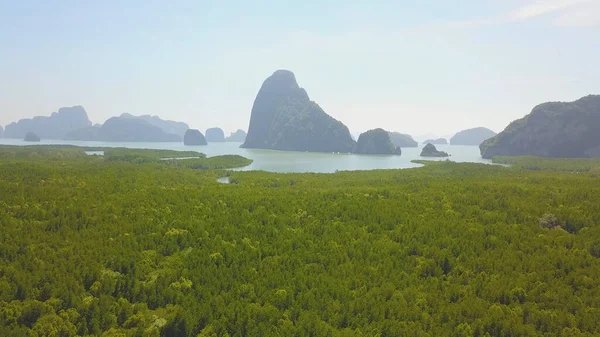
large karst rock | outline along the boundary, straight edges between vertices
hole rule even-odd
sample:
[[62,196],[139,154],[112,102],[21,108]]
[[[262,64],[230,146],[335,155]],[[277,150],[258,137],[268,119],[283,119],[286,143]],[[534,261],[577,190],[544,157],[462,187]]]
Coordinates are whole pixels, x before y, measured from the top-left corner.
[[205,135],[207,141],[210,142],[224,142],[225,140],[225,135],[223,130],[219,128],[215,127],[216,128],[210,128],[206,130]]
[[185,133],[183,141],[185,146],[186,145],[190,146],[195,145],[207,145],[207,141],[204,136],[199,130],[195,129],[188,129]]
[[358,139],[356,147],[354,152],[358,154],[394,155],[401,155],[401,148],[393,145],[389,133],[381,128],[377,128],[361,134]]
[[545,157],[565,158],[582,157],[600,157],[600,95],[590,95],[573,102],[553,102],[540,104],[533,109],[530,114],[521,119],[514,121],[503,131],[497,135],[483,142],[480,146],[482,158],[491,158],[495,156],[510,156],[529,155]]
[[478,146],[484,141],[496,135],[497,134],[493,131],[484,127],[475,128],[464,130],[457,133],[450,139],[450,145],[465,145]]
[[390,137],[393,144],[398,147],[402,148],[409,147],[418,147],[418,142],[413,139],[411,135],[395,132],[389,132]]
[[323,111],[316,102],[311,101],[306,91],[299,86],[293,73],[286,70],[279,70],[265,80],[256,97],[252,110],[248,134],[242,147],[298,151],[323,152],[342,152],[347,153],[353,151],[355,144],[346,126]]
[[88,127],[92,125],[85,110],[82,106],[74,106],[72,107],[64,107],[53,113],[49,117],[43,116],[37,116],[31,119],[22,119],[17,122],[14,122],[6,126],[4,138],[14,138],[23,139],[27,133],[31,132],[43,139],[63,139],[64,136],[72,131]]

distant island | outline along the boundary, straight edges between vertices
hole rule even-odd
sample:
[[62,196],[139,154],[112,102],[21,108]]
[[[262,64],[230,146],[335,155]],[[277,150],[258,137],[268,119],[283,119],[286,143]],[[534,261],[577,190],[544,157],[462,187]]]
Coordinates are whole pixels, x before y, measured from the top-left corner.
[[287,70],[277,70],[274,74],[267,78],[262,85],[253,104],[248,132],[243,148],[257,148],[296,151],[323,152],[340,152],[347,153],[352,152],[356,144],[352,138],[348,129],[344,124],[325,113],[317,103],[311,101],[306,91],[298,85],[294,74]]
[[401,155],[401,148],[394,146],[388,132],[380,128],[374,129],[361,134],[358,139],[354,153],[359,154],[388,155]]
[[396,132],[389,132],[390,137],[393,144],[397,147],[403,148],[408,147],[418,147],[418,142],[413,139],[413,137],[407,134],[404,134]]
[[32,132],[29,132],[25,135],[24,140],[26,142],[39,142],[41,141],[40,137],[36,134]]
[[427,144],[442,145],[447,145],[448,143],[448,141],[444,138],[440,138],[436,139],[429,139],[423,142],[423,144]]
[[2,138],[4,133],[4,129],[1,125],[0,127],[0,138]]
[[237,130],[237,131],[230,134],[225,140],[227,142],[244,142],[247,136],[246,132],[240,129]]
[[484,127],[478,127],[461,131],[455,134],[450,140],[450,145],[461,145],[478,146],[484,141],[495,136],[497,134],[491,130]]
[[434,144],[429,143],[428,144],[424,146],[420,155],[420,156],[425,157],[447,157],[450,155],[446,152],[437,150],[437,149]]
[[174,121],[170,120],[164,120],[157,116],[146,115],[138,116],[134,116],[128,113],[124,113],[119,117],[131,118],[135,118],[143,120],[147,122],[151,125],[158,127],[168,134],[174,134],[183,137],[186,132],[189,128],[188,124],[181,122]]
[[516,156],[527,155],[558,158],[579,158],[600,157],[600,95],[589,95],[573,102],[554,102],[544,103],[534,107],[530,114],[513,122],[503,131],[497,135],[483,142],[480,146],[481,156],[488,159],[497,156]]
[[207,141],[204,136],[199,130],[195,129],[187,129],[185,133],[183,141],[185,146],[186,145],[190,146],[193,145],[207,145]]
[[85,110],[82,106],[74,106],[72,107],[64,107],[53,113],[49,117],[43,116],[37,116],[31,119],[22,119],[17,122],[14,122],[6,126],[4,133],[4,138],[9,138],[24,139],[27,134],[31,132],[44,139],[53,139],[58,140],[62,139],[69,133],[76,130],[89,127],[92,125]]
[[225,135],[223,130],[219,128],[215,127],[216,128],[210,128],[206,130],[205,135],[207,141],[210,142],[224,142],[225,140]]
[[176,132],[180,132],[179,128],[187,124],[179,122],[169,121],[163,120],[156,116],[149,116],[147,115],[139,117],[124,113],[118,117],[113,117],[109,119],[102,125],[98,125],[90,126],[74,130],[66,134],[63,139],[68,140],[91,141],[124,142],[182,142],[185,130],[181,135],[167,132],[162,127]]

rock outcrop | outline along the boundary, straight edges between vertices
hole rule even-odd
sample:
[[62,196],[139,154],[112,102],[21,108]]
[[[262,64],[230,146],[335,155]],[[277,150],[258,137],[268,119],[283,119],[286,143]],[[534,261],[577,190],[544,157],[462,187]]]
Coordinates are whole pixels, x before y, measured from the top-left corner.
[[403,148],[408,147],[418,147],[418,142],[413,139],[411,135],[395,132],[389,132],[390,137],[393,144],[397,147]]
[[394,146],[388,132],[380,128],[374,129],[361,134],[358,139],[354,153],[361,154],[388,155],[401,155],[401,148]]
[[479,147],[483,158],[491,158],[495,156],[513,156],[528,155],[544,157],[565,158],[573,158],[600,157],[600,95],[590,95],[573,102],[553,102],[540,104],[533,109],[530,114],[521,119],[514,121],[503,131],[497,135],[483,142]]
[[286,70],[278,70],[263,83],[254,102],[247,137],[242,147],[296,151],[323,152],[339,152],[348,153],[353,151],[356,142],[352,138],[346,126],[323,111],[317,103],[311,101],[306,91],[299,86],[293,73]]
[[461,145],[478,146],[484,141],[495,136],[497,134],[491,130],[484,127],[475,128],[464,130],[457,133],[450,139],[450,145]]
[[1,125],[0,127],[0,138],[2,138],[3,137],[4,129]]
[[192,146],[203,145],[207,145],[207,141],[204,136],[199,130],[195,129],[188,129],[185,133],[185,134],[183,139],[184,145]]
[[244,142],[247,136],[246,132],[240,129],[239,129],[235,132],[231,133],[231,135],[224,140],[227,142]]
[[423,142],[423,144],[427,144],[442,145],[447,145],[448,143],[448,141],[444,138],[440,138],[436,139],[429,139]]
[[225,140],[225,135],[223,130],[215,127],[216,128],[210,128],[206,130],[205,135],[207,142],[224,142]]
[[428,144],[424,146],[420,155],[420,156],[425,157],[447,157],[450,155],[446,152],[442,151],[438,151],[434,144],[428,143]]
[[32,132],[29,132],[25,135],[24,140],[26,142],[40,142],[41,139],[40,138],[38,135]]
[[73,131],[91,126],[92,125],[84,108],[80,106],[64,107],[53,113],[48,117],[42,116],[38,116],[31,119],[22,119],[17,122],[14,122],[6,126],[4,138],[12,138],[23,139],[27,133],[32,132],[40,137],[44,139],[62,139],[67,134]]

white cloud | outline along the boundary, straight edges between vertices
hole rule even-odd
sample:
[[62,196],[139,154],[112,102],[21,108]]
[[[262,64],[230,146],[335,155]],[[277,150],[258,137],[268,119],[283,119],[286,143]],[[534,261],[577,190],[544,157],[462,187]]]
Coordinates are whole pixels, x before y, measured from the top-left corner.
[[592,2],[589,0],[540,0],[533,3],[523,6],[512,13],[511,13],[510,17],[516,20],[524,20],[540,16],[551,13],[565,10],[583,3],[587,3]]
[[564,27],[587,27],[600,26],[600,1],[596,2],[591,2],[585,5],[582,5],[567,11],[561,15],[556,18],[553,22],[554,25]]

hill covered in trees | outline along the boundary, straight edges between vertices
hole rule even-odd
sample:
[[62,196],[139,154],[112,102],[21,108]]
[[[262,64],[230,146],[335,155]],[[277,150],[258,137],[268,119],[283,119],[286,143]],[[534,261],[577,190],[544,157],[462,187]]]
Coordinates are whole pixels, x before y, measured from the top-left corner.
[[348,153],[353,151],[355,144],[347,127],[324,112],[317,103],[310,100],[306,91],[299,86],[293,73],[286,70],[279,70],[265,80],[258,93],[253,105],[247,137],[242,147],[296,151],[325,152],[339,152]]
[[479,127],[460,131],[455,134],[450,140],[450,145],[463,145],[478,146],[484,141],[495,136],[496,134],[495,132],[489,129],[483,127]]
[[600,157],[600,104],[600,95],[590,95],[573,102],[552,102],[540,104],[533,109],[530,114],[521,119],[514,121],[503,131],[494,137],[487,140],[480,145],[481,154],[483,158],[491,158],[495,156],[521,156],[525,155],[545,157],[564,158],[573,158]]
[[[87,156],[80,148],[26,147],[0,147],[0,336],[42,336],[52,332],[58,336],[376,336],[591,336],[600,334],[600,189],[597,172],[573,173],[531,171],[480,164],[428,163],[421,169],[343,172],[332,174],[281,174],[258,172],[201,171],[160,162],[163,157],[201,156],[196,153],[118,149],[104,153],[110,158]],[[215,178],[229,174],[231,185],[219,184]]]

